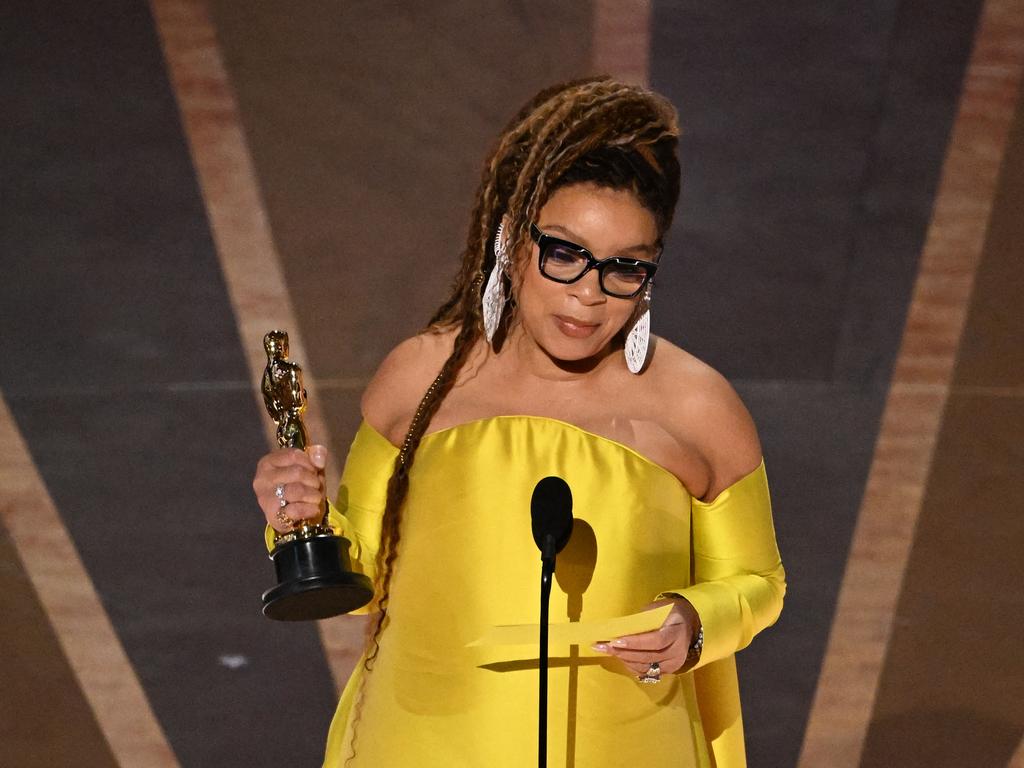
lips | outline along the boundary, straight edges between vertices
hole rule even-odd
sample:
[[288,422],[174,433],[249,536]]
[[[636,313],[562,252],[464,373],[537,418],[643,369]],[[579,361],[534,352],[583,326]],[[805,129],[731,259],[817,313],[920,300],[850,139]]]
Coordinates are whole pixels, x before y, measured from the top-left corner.
[[576,318],[569,316],[555,315],[554,317],[556,324],[561,332],[565,335],[574,338],[584,338],[588,337],[594,333],[600,325],[600,323],[592,323]]

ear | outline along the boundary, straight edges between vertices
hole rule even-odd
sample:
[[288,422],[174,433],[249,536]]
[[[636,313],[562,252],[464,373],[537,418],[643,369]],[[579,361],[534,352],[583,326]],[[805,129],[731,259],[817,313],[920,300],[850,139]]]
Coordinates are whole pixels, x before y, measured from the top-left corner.
[[[530,266],[532,259],[533,240],[527,235],[517,251],[508,253],[509,261],[507,272],[510,286],[510,296],[513,302],[521,287],[526,271]],[[507,215],[503,219],[504,231],[508,233],[511,222]]]

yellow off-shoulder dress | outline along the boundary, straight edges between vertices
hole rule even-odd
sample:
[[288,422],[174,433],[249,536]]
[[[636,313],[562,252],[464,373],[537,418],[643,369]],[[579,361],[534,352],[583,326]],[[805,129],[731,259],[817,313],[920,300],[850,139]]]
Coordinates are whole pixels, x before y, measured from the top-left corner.
[[[707,504],[693,498],[673,474],[626,446],[555,419],[499,415],[426,435],[416,455],[403,515],[399,556],[391,587],[389,617],[371,673],[359,664],[343,693],[328,738],[324,766],[363,768],[523,768],[537,761],[537,646],[471,647],[492,625],[538,623],[540,562],[530,527],[530,500],[536,482],[549,474],[564,477],[573,491],[574,536],[558,558],[550,621],[592,621],[634,613],[665,591],[683,595],[696,607],[704,627],[704,650],[696,671],[664,677],[659,685],[641,685],[618,662],[581,646],[550,647],[548,759],[550,766],[592,768],[642,765],[646,768],[737,767],[745,764],[734,653],[778,617],[786,585],[777,549],[763,464]],[[398,449],[364,422],[351,445],[331,523],[352,542],[353,565],[372,577],[386,487]]]

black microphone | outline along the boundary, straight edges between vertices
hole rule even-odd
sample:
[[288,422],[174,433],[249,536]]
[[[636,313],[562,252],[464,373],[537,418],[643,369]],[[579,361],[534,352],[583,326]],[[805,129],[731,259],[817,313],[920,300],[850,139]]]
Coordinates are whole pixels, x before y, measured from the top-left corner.
[[571,536],[573,524],[571,491],[567,483],[561,477],[549,476],[539,481],[535,487],[531,501],[532,534],[536,544],[541,551],[543,560],[547,561],[551,559],[566,546]]
[[548,638],[549,606],[552,576],[555,570],[556,555],[566,546],[572,534],[573,524],[571,490],[563,478],[548,476],[539,481],[535,487],[531,501],[531,517],[533,537],[542,554],[539,647],[538,768],[547,768],[547,700],[548,678]]

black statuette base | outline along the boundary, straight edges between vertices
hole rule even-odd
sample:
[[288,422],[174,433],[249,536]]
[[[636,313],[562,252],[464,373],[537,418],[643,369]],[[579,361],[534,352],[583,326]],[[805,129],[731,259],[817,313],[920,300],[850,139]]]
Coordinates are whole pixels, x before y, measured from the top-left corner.
[[348,540],[336,536],[325,535],[287,542],[274,549],[271,555],[279,584],[263,594],[263,614],[269,618],[284,621],[301,621],[322,619],[350,612],[369,603],[373,596],[372,583],[365,575],[353,572],[349,569]]

